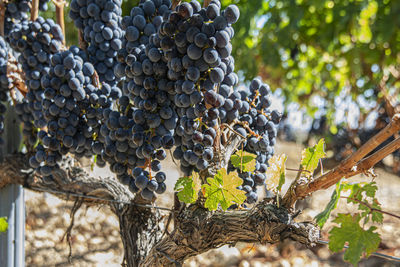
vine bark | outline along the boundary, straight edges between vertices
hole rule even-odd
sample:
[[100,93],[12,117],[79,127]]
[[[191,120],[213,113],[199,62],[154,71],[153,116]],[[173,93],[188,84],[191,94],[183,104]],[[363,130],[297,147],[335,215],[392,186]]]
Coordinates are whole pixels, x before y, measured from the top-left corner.
[[319,237],[319,229],[311,223],[297,223],[293,221],[291,214],[288,210],[276,206],[264,200],[252,209],[226,212],[211,212],[196,204],[189,206],[183,206],[180,210],[174,211],[174,231],[162,239],[164,231],[164,221],[159,211],[146,207],[140,206],[136,204],[149,204],[139,197],[133,196],[128,189],[113,178],[103,178],[90,176],[87,172],[78,166],[75,160],[68,158],[63,162],[60,170],[54,176],[54,180],[46,180],[35,174],[28,164],[29,155],[19,154],[6,156],[0,167],[0,188],[12,183],[20,184],[29,189],[50,192],[64,199],[74,200],[74,194],[86,195],[90,197],[99,197],[107,201],[81,197],[80,198],[89,205],[108,203],[119,220],[121,237],[124,247],[124,265],[132,267],[141,266],[166,266],[179,265],[187,258],[224,245],[233,245],[239,242],[250,242],[275,243],[286,238],[290,238],[307,245],[313,245]]

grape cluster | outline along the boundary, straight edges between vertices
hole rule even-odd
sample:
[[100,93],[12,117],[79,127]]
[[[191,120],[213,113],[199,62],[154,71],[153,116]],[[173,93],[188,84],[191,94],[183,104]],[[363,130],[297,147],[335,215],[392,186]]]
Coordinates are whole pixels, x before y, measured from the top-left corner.
[[28,91],[22,103],[18,104],[17,111],[18,115],[24,123],[23,133],[28,145],[32,146],[36,144],[37,139],[36,137],[38,128],[42,128],[46,126],[46,122],[43,116],[42,103],[44,89],[41,83],[41,79],[50,71],[50,60],[52,55],[59,52],[62,48],[63,35],[60,27],[52,20],[39,17],[34,21],[25,21],[15,25],[9,35],[9,43],[14,50],[21,53],[18,60],[25,74],[25,80]]
[[[101,161],[109,163],[113,172],[117,174],[117,178],[124,184],[129,185],[130,190],[134,193],[141,192],[142,197],[151,201],[154,196],[154,192],[161,194],[166,190],[165,181],[165,173],[159,172],[161,168],[159,161],[165,159],[166,155],[165,151],[160,150],[154,151],[155,147],[150,147],[143,144],[147,141],[143,139],[141,143],[138,140],[138,133],[145,137],[145,130],[149,130],[148,126],[144,124],[138,124],[136,121],[137,111],[130,105],[128,96],[122,96],[118,101],[119,111],[114,111],[110,109],[104,110],[105,124],[101,125],[100,134],[106,136],[104,149],[101,152]],[[149,171],[144,170],[148,167]]]
[[[173,86],[168,86],[167,90],[173,103],[179,118],[179,124],[176,129],[174,138],[177,147],[174,152],[174,157],[180,161],[182,170],[186,176],[194,170],[202,170],[206,168],[214,155],[215,141],[217,137],[219,124],[227,122],[227,115],[223,106],[238,78],[234,72],[234,61],[231,55],[231,49],[230,38],[234,36],[231,24],[237,21],[239,14],[237,6],[229,6],[226,10],[221,12],[219,1],[213,0],[207,8],[202,8],[198,1],[178,5],[175,11],[166,14],[155,39],[154,46],[161,49],[167,61],[167,77],[169,81],[173,81]],[[152,48],[149,53],[156,50]]]
[[[5,34],[7,36],[14,26],[19,24],[29,19],[29,13],[31,9],[32,1],[30,0],[10,0],[12,1],[7,1],[6,6],[4,26]],[[47,4],[49,0],[40,0],[39,3],[39,10],[41,11],[45,11],[48,9]]]
[[84,156],[89,157],[95,154],[97,145],[101,147],[102,136],[99,134],[100,130],[103,109],[110,107],[111,103],[109,96],[95,86],[98,82],[94,74],[95,72],[93,65],[89,63],[85,52],[75,46],[71,46],[69,50],[57,53],[52,56],[50,60],[51,64],[48,74],[44,75],[41,80],[41,85],[44,89],[42,104],[43,117],[46,123],[46,130],[39,131],[38,136],[40,140],[40,144],[37,148],[35,156],[31,157],[30,162],[31,166],[37,169],[38,173],[49,178],[58,167],[58,163],[65,154],[70,153],[79,158]]
[[0,147],[4,145],[4,141],[1,137],[4,131],[4,114],[6,111],[6,107],[4,103],[4,102],[8,100],[8,94],[10,87],[10,82],[8,77],[7,76],[7,68],[8,52],[8,48],[7,44],[4,39],[0,35],[0,102]]
[[70,16],[74,21],[75,26],[82,31],[83,35],[84,41],[88,43],[87,51],[89,56],[89,60],[94,66],[99,76],[101,82],[109,84],[112,90],[111,97],[114,99],[121,97],[121,91],[117,86],[119,80],[114,73],[114,68],[117,63],[116,57],[118,52],[121,48],[122,42],[123,32],[120,26],[120,21],[122,12],[121,7],[122,0],[72,0],[71,5]]
[[123,86],[123,92],[132,102],[135,109],[132,115],[134,122],[131,139],[136,146],[135,154],[141,163],[131,172],[134,179],[130,189],[135,192],[141,189],[142,198],[150,199],[154,198],[154,193],[163,193],[166,188],[164,181],[166,176],[161,170],[161,161],[166,158],[166,149],[171,149],[174,144],[174,132],[178,118],[167,93],[167,60],[156,46],[156,33],[162,21],[162,15],[169,10],[170,0],[158,1],[142,1],[139,6],[132,9],[130,16],[124,17],[122,21],[123,28],[126,32],[123,44],[118,56],[119,63],[115,69],[117,77],[126,77]]
[[4,25],[4,31],[6,36],[8,36],[8,34],[12,29],[15,25],[17,25],[22,22],[28,20],[28,14],[30,11],[30,1],[28,0],[12,0],[7,2],[6,7]]
[[[117,77],[124,80],[123,87],[123,95],[129,95],[132,91],[133,84],[142,84],[142,80],[143,68],[142,68],[140,55],[145,56],[143,52],[145,51],[146,47],[149,43],[150,37],[156,33],[162,22],[162,15],[169,10],[171,4],[169,0],[157,1],[148,0],[146,1],[141,1],[138,7],[134,7],[131,11],[129,16],[122,17],[121,26],[125,33],[122,43],[122,48],[118,51],[118,55],[117,57],[119,62],[114,69],[114,72]],[[158,72],[163,66],[158,67],[156,64],[154,70]],[[133,100],[134,96],[131,94],[129,98]],[[153,69],[149,64],[147,64],[149,69]],[[135,76],[137,82],[134,81]]]
[[151,200],[166,190],[166,174],[161,171],[161,162],[167,157],[167,151],[174,148],[173,157],[179,161],[182,172],[186,175],[206,169],[211,164],[217,164],[216,156],[229,142],[233,136],[238,135],[244,140],[243,149],[258,156],[255,173],[239,173],[244,182],[240,188],[247,192],[247,203],[254,203],[257,197],[256,186],[264,184],[268,159],[272,156],[280,113],[270,110],[269,87],[256,79],[252,81],[249,90],[237,89],[238,77],[234,71],[235,59],[231,56],[234,31],[231,25],[239,19],[239,9],[232,4],[222,11],[219,0],[213,0],[203,9],[197,0],[182,3],[172,10],[170,0],[141,0],[138,6],[132,9],[129,16],[121,18],[121,0],[72,0],[70,15],[88,46],[81,49],[72,45],[67,51],[63,46],[61,30],[53,21],[40,18],[33,22],[23,21],[11,30],[9,37],[12,48],[21,53],[18,59],[26,76],[27,93],[23,103],[17,104],[17,112],[24,123],[24,132],[31,147],[38,142],[35,155],[30,158],[29,163],[45,180],[50,181],[59,168],[60,160],[68,153],[78,157],[94,157],[99,168],[108,165],[122,183],[128,186],[133,193],[140,193],[144,199]]
[[243,184],[239,189],[246,191],[247,203],[253,203],[257,201],[257,186],[264,185],[266,178],[265,173],[268,166],[268,161],[274,153],[274,147],[276,140],[278,125],[281,119],[281,114],[275,110],[269,110],[271,103],[270,96],[271,92],[269,86],[263,83],[258,79],[253,79],[248,90],[235,91],[230,97],[236,104],[240,98],[242,106],[237,110],[238,114],[238,122],[234,127],[238,134],[246,138],[243,146],[243,150],[257,155],[256,162],[256,167],[254,172],[248,172],[238,173],[243,180]]

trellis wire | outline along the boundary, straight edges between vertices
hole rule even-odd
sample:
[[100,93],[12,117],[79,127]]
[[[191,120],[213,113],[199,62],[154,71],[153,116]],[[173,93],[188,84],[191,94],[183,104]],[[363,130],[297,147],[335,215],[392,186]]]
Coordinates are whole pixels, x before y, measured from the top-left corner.
[[[373,252],[372,254],[371,252],[371,256],[374,256],[386,259],[392,261],[400,262],[400,258],[398,257],[393,256],[377,252]],[[329,241],[327,241],[319,239],[318,242],[320,244],[329,245]],[[344,248],[347,249],[350,247],[344,244]]]
[[173,212],[174,210],[164,207],[160,207],[152,205],[143,204],[125,201],[119,200],[109,199],[93,196],[81,194],[70,192],[66,192],[48,189],[36,188],[37,187],[32,187],[28,189],[31,189],[37,191],[46,192],[56,194],[62,194],[68,196],[81,197],[83,198],[97,200],[109,202],[116,203],[131,205],[148,208],[155,209],[164,210]]

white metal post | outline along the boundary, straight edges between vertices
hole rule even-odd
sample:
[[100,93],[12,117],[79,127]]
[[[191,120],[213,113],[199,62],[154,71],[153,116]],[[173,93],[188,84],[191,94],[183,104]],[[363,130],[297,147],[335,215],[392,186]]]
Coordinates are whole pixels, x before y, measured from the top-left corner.
[[[0,267],[18,267],[25,266],[25,250],[24,246],[25,236],[25,211],[24,190],[22,186],[18,185],[8,185],[8,186],[0,190],[0,217],[7,217],[9,225],[8,231],[4,234],[0,234]],[[2,156],[10,153],[14,153],[18,151],[21,139],[21,135],[18,121],[14,109],[11,105],[8,105],[5,117],[5,130],[3,137],[5,144],[2,150]]]

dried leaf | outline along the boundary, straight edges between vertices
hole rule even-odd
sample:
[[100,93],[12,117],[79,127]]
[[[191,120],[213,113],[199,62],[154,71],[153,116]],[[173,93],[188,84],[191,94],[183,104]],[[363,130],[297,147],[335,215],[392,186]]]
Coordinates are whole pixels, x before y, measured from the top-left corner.
[[286,174],[285,163],[288,157],[284,154],[283,154],[279,156],[274,155],[273,157],[269,159],[268,164],[269,162],[269,167],[267,168],[266,177],[266,181],[267,189],[276,192],[280,192],[281,188],[285,181],[285,176]]

